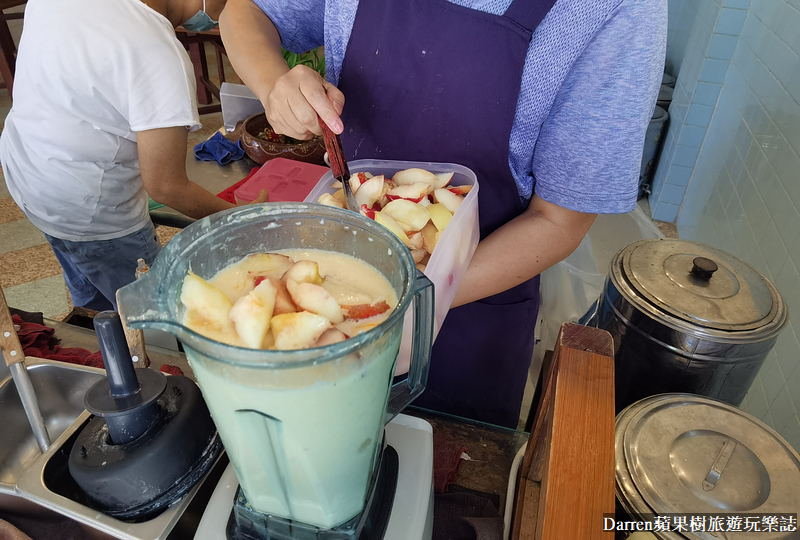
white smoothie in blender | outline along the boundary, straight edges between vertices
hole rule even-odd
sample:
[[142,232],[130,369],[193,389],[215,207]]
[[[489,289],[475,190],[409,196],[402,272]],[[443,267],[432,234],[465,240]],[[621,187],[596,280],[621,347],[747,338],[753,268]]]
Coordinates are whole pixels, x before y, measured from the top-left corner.
[[[378,453],[381,449],[385,410],[400,343],[403,322],[401,318],[378,338],[350,355],[316,364],[297,367],[269,368],[228,364],[211,359],[187,347],[187,355],[249,503],[258,511],[330,529],[351,519],[362,510]],[[374,267],[349,256],[317,250],[280,252],[295,260],[314,260],[326,280],[325,288],[342,306],[357,302],[368,303],[383,299],[394,309],[398,299],[390,283]],[[235,264],[218,273],[209,283],[225,293],[232,301],[252,290],[252,286],[241,286],[242,273]],[[346,321],[337,326],[350,336],[374,326],[386,318],[391,310],[385,316],[359,321]]]

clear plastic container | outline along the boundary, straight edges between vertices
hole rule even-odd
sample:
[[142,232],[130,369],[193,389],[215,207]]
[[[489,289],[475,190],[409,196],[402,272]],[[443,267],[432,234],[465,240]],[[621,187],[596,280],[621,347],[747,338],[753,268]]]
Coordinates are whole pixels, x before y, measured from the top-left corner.
[[[465,274],[479,241],[479,215],[478,200],[479,186],[475,173],[466,167],[457,164],[399,161],[373,160],[358,160],[347,163],[351,173],[366,172],[391,178],[398,171],[410,168],[420,168],[434,173],[455,172],[450,186],[469,185],[473,186],[447,227],[433,252],[424,274],[433,282],[435,289],[435,306],[434,339],[441,327],[456,295],[459,286]],[[405,322],[402,342],[397,365],[396,375],[407,373],[411,355],[411,317],[407,316]],[[332,172],[327,172],[305,200],[316,204],[322,194],[335,192],[331,185],[334,181]]]

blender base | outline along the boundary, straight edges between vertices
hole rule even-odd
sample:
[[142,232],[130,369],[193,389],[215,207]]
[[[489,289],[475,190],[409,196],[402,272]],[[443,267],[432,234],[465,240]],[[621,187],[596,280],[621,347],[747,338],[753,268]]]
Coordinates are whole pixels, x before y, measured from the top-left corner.
[[[433,512],[433,443],[431,426],[423,420],[400,414],[385,427],[386,444],[395,449],[399,458],[399,465],[394,499],[385,533],[381,536],[368,536],[369,540],[430,540],[432,536]],[[194,540],[228,540],[227,530],[238,491],[238,481],[230,463],[219,481],[195,533]],[[268,537],[240,537],[249,540],[263,540]],[[307,537],[316,540],[317,536]]]
[[397,484],[399,460],[396,450],[388,445],[383,448],[376,473],[372,483],[365,510],[347,522],[335,529],[324,530],[313,526],[278,517],[266,515],[248,508],[246,497],[240,487],[237,491],[234,507],[229,519],[226,533],[228,540],[382,540],[388,524]]

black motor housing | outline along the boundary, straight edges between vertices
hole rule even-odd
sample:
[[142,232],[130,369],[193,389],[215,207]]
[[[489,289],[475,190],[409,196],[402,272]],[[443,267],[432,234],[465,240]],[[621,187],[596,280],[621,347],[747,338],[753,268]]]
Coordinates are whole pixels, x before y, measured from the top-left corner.
[[200,390],[194,382],[184,376],[170,376],[148,369],[133,369],[127,347],[120,343],[112,347],[109,343],[120,339],[125,343],[119,316],[113,312],[105,312],[96,316],[95,323],[109,377],[100,381],[87,392],[85,401],[88,410],[95,415],[79,434],[70,454],[68,466],[70,474],[98,510],[116,518],[139,521],[153,516],[189,491],[214,464],[222,451],[222,444]]

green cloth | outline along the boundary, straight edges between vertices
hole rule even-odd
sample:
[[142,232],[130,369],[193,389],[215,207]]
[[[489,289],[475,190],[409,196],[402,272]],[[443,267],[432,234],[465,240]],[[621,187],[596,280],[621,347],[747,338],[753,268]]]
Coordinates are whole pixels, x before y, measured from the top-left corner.
[[165,205],[158,203],[152,199],[150,197],[148,200],[148,211],[151,211],[164,207]]

